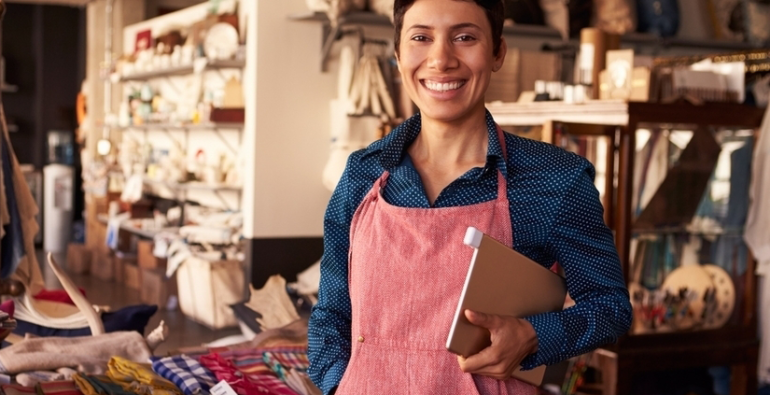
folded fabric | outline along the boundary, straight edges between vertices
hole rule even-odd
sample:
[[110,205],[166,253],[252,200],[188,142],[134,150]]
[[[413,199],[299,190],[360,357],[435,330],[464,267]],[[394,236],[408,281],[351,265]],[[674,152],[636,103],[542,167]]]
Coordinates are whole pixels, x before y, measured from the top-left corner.
[[239,394],[244,395],[256,393],[268,393],[278,395],[296,395],[297,393],[281,380],[264,360],[264,352],[276,353],[285,352],[301,352],[307,348],[294,346],[295,347],[280,347],[257,349],[240,349],[206,355],[200,357],[200,364],[212,371],[218,380],[225,380]]
[[6,313],[9,317],[10,318],[14,318],[14,314],[15,308],[14,301],[10,299],[2,303],[0,303],[0,311]]
[[119,356],[131,361],[142,362],[149,361],[151,353],[144,338],[138,332],[115,332],[96,336],[69,338],[62,337],[42,338],[27,338],[20,342],[0,350],[0,373],[19,373],[37,370],[54,370],[64,367],[72,367],[86,373],[104,373],[108,361],[114,356]]
[[281,380],[286,381],[289,371],[294,370],[301,372],[306,372],[309,366],[309,362],[306,348],[289,351],[267,351],[263,352],[263,360]]
[[21,385],[15,384],[7,384],[0,386],[1,391],[6,395],[19,395],[36,394],[35,387],[25,387]]
[[64,375],[56,372],[46,371],[35,371],[33,372],[27,372],[16,375],[16,381],[17,383],[26,387],[35,387],[38,383],[45,382],[51,382],[60,380],[64,380]]
[[[37,300],[42,300],[62,303],[69,304],[74,306],[74,303],[67,292],[63,289],[59,290],[50,290],[44,289],[33,296]],[[77,288],[83,296],[86,296],[85,290],[82,288]]]
[[164,358],[156,357],[152,357],[152,366],[154,371],[162,377],[174,383],[186,395],[207,395],[212,387],[218,382],[212,373],[201,365],[198,361],[186,355],[178,355]]
[[82,393],[75,384],[74,381],[61,381],[43,382],[38,384],[35,389],[38,395],[82,395]]
[[147,386],[149,391],[152,395],[167,394],[181,394],[180,390],[170,381],[163,378],[154,373],[150,364],[134,362],[120,357],[114,357],[109,361],[107,375],[116,382],[123,384],[127,383],[130,384],[136,382],[143,386]]
[[120,385],[114,382],[108,377],[103,375],[95,376],[80,374],[75,374],[72,377],[75,384],[82,393],[86,395],[136,395],[136,392],[127,391]]
[[[149,321],[159,308],[154,305],[143,305],[129,306],[113,312],[108,312],[102,313],[101,317],[104,324],[105,332],[134,331],[143,334]],[[17,320],[17,327],[13,332],[20,335],[31,334],[41,337],[78,337],[91,335],[91,329],[87,326],[74,329],[64,329],[48,327],[24,320]]]

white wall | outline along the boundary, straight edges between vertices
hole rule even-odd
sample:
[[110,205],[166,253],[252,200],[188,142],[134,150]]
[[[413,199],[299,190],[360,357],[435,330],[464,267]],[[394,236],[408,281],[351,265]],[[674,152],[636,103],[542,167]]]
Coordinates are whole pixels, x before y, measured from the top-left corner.
[[[320,60],[322,28],[320,23],[290,21],[288,15],[307,11],[305,0],[283,0],[279,1],[257,1],[257,63],[255,91],[256,95],[256,108],[255,133],[253,141],[253,214],[246,216],[245,237],[288,237],[321,236],[323,232],[323,215],[331,193],[321,184],[321,173],[327,159],[329,143],[329,103],[336,91],[336,76],[333,72],[320,73]],[[246,200],[251,193],[247,189],[244,194]],[[247,223],[251,216],[253,224]]]

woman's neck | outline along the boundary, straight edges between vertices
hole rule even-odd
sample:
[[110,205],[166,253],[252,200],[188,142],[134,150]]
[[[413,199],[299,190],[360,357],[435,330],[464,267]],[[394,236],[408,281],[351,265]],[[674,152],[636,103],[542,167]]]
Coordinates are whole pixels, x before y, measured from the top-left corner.
[[453,167],[471,164],[476,165],[485,163],[488,147],[488,134],[486,124],[485,113],[481,111],[480,116],[470,117],[459,122],[449,123],[438,121],[424,117],[421,121],[421,132],[408,150],[413,160],[429,166]]
[[488,146],[488,136],[485,119],[485,112],[481,111],[481,117],[473,117],[461,122],[452,123],[436,122],[435,120],[423,118],[421,132],[408,149],[409,154],[415,167],[421,178],[426,195],[432,207],[440,194],[448,185],[474,167],[481,167],[485,165]]

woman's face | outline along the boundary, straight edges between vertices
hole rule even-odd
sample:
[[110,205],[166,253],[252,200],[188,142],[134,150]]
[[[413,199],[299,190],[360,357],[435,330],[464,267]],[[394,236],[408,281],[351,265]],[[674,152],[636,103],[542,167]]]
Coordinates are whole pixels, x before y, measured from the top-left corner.
[[454,0],[418,0],[405,12],[398,58],[398,63],[405,89],[420,110],[422,116],[443,122],[460,121],[484,109],[484,98],[491,74],[502,66],[506,51],[504,41],[497,56],[493,56],[493,44],[491,27],[483,9],[472,1]]

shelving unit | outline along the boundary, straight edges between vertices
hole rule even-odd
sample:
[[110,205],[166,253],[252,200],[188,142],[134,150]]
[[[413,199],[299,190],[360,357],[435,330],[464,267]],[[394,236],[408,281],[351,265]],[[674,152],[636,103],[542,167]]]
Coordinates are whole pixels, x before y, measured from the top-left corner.
[[135,125],[116,128],[120,130],[142,130],[142,131],[158,129],[169,130],[167,129],[175,130],[213,130],[230,129],[243,131],[244,123],[204,123],[200,124],[164,123],[147,123],[149,124]]
[[[125,222],[120,225],[120,229],[143,238],[149,239],[153,239],[161,230],[145,230],[132,226]],[[109,216],[105,214],[99,214],[97,218],[100,223],[105,224],[109,224]]]
[[[695,229],[688,231],[685,227],[667,226],[652,229],[634,227],[636,218],[632,209],[634,190],[634,167],[636,151],[636,131],[642,126],[659,125],[668,129],[687,126],[694,133],[709,133],[709,128],[757,129],[762,121],[765,110],[741,105],[716,103],[703,105],[607,102],[592,102],[582,105],[546,102],[544,103],[492,105],[488,107],[496,121],[502,125],[543,125],[545,141],[553,142],[554,131],[578,137],[595,136],[606,136],[612,143],[607,155],[608,171],[606,192],[604,201],[607,225],[615,231],[615,240],[627,285],[631,279],[631,239],[642,233],[685,233],[697,235],[728,235],[739,234],[740,228],[729,228],[709,233]],[[627,334],[616,344],[604,347],[604,354],[611,357],[603,363],[605,373],[614,376],[606,378],[602,395],[622,395],[631,393],[633,378],[637,372],[726,365],[733,367],[731,394],[756,394],[758,353],[757,320],[755,312],[756,280],[753,260],[749,255],[745,273],[735,278],[738,299],[732,322],[719,329],[646,334]],[[679,191],[680,196],[686,196],[692,191]]]
[[[321,63],[321,71],[327,71],[326,65],[333,43],[339,38],[344,26],[358,25],[365,26],[392,26],[389,17],[370,12],[355,12],[341,16],[337,25],[332,28],[326,13],[309,12],[290,15],[289,19],[294,21],[319,22],[323,24],[323,41]],[[719,40],[710,40],[672,37],[668,38],[662,38],[652,34],[632,32],[621,36],[621,43],[630,46],[653,47],[657,49],[683,48],[692,49],[706,49],[720,51],[737,51],[764,48],[760,45],[748,43]],[[503,32],[504,36],[538,38],[546,40],[562,40],[561,34],[555,29],[548,26],[534,25],[513,25],[504,27]],[[579,40],[570,38],[567,42],[575,46],[579,45]]]
[[[174,76],[180,76],[193,74],[195,70],[194,65],[188,65],[163,69],[139,72],[118,76],[118,82],[143,81],[159,78],[164,78]],[[216,60],[212,61],[208,60],[203,70],[214,70],[232,68],[242,69],[245,65],[245,61],[237,60]]]

